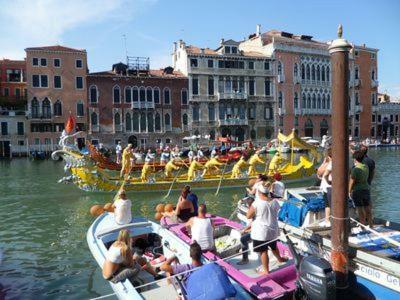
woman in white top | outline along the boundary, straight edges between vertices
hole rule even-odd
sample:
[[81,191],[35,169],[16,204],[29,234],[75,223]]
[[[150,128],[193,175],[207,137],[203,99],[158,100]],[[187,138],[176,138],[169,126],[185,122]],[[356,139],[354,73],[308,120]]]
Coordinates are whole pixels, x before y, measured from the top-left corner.
[[114,217],[117,224],[121,225],[128,224],[130,223],[132,218],[131,207],[131,200],[127,199],[126,193],[122,190],[119,194],[118,200],[117,198],[113,204],[114,208]]
[[277,200],[270,198],[268,189],[265,184],[258,186],[258,199],[256,199],[250,207],[247,213],[247,218],[250,219],[254,218],[251,228],[251,238],[253,241],[253,245],[254,251],[260,253],[262,266],[258,272],[261,274],[268,274],[269,272],[268,246],[272,251],[272,252],[279,262],[287,261],[287,258],[281,257],[277,245],[276,239],[279,235],[278,218],[278,214],[280,206]]
[[274,181],[271,186],[272,197],[275,198],[284,198],[285,186],[283,182],[281,182],[282,178],[282,175],[279,173],[275,173],[274,176]]
[[330,147],[326,151],[326,157],[325,159],[327,163],[323,174],[321,178],[320,190],[322,191],[325,207],[325,221],[321,224],[324,226],[330,227],[330,208],[331,204],[332,176],[332,152]]

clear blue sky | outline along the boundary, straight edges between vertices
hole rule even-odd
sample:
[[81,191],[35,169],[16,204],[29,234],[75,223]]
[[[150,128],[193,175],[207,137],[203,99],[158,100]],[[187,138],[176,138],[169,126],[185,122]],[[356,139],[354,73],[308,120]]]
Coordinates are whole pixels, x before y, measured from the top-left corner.
[[87,49],[90,71],[108,70],[114,62],[125,60],[125,49],[122,35],[126,35],[129,56],[150,56],[152,67],[160,67],[169,64],[173,41],[183,38],[187,43],[207,47],[216,48],[221,37],[239,40],[255,31],[256,23],[262,24],[262,31],[277,29],[299,34],[307,34],[323,41],[335,38],[338,24],[342,22],[344,29],[344,37],[357,44],[365,44],[370,47],[379,48],[379,72],[380,89],[400,98],[400,42],[398,37],[400,28],[400,1],[392,0],[325,1],[321,0],[301,1],[265,1],[215,0],[211,1],[167,0],[81,0],[59,1],[46,0],[16,1],[0,0],[0,57],[22,58],[24,47],[59,43],[68,46]]

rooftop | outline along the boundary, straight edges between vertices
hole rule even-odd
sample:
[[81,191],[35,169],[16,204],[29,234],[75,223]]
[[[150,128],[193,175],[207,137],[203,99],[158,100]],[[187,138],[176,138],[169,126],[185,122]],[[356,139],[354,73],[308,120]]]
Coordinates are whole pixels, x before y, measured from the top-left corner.
[[59,45],[53,45],[55,46],[50,46],[34,47],[30,47],[25,49],[25,51],[48,51],[65,52],[86,52],[86,50],[82,49],[77,49],[63,46]]
[[[167,73],[166,74],[165,69],[161,69],[155,70],[157,69],[152,69],[145,73],[140,73],[139,77],[144,78],[142,77],[155,78],[183,78],[181,79],[187,78],[181,72],[177,71],[172,71],[172,73]],[[88,76],[97,77],[95,76],[104,77],[116,77],[127,76],[118,74],[111,70],[108,71],[94,72],[88,74]],[[136,78],[134,77],[138,77],[134,75],[129,75],[129,77]]]
[[[199,55],[201,54],[211,56],[216,56],[227,55],[221,53],[217,51],[220,47],[216,50],[215,50],[208,48],[200,48],[196,46],[192,45],[188,45],[187,47],[186,45],[186,51],[190,54]],[[261,53],[253,51],[241,51],[239,55],[240,56],[253,57],[265,57],[265,55]],[[239,56],[237,55],[233,54],[232,56]]]

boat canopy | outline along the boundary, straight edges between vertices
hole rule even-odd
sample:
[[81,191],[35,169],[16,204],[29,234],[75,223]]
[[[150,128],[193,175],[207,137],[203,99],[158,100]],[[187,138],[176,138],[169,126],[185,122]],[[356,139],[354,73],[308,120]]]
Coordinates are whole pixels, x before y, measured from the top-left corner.
[[308,143],[304,140],[301,139],[295,132],[296,131],[292,131],[291,134],[287,135],[287,136],[283,134],[280,132],[278,134],[278,140],[283,143],[285,143],[291,146],[291,148],[298,148],[300,149],[309,150],[315,159],[319,157],[317,149],[315,146]]

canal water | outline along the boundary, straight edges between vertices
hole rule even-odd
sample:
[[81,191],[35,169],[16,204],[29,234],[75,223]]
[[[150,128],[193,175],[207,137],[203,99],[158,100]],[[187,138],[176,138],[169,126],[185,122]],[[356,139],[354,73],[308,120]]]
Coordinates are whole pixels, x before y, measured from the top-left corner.
[[[11,161],[0,161],[0,299],[87,299],[111,293],[111,289],[101,276],[100,270],[90,253],[86,241],[86,232],[93,219],[89,214],[89,209],[93,204],[110,202],[113,195],[102,193],[87,193],[79,190],[73,185],[57,184],[57,180],[63,176],[63,162],[50,161],[33,161],[26,159],[15,159]],[[400,202],[398,198],[400,182],[400,149],[370,149],[370,155],[377,163],[376,175],[372,189],[374,212],[376,216],[400,222]],[[205,200],[210,211],[228,217],[234,209],[238,199],[243,195],[243,189],[223,189],[218,196],[214,196],[215,189],[207,191],[198,191],[200,201]],[[160,193],[127,193],[133,201],[133,213],[153,218],[155,205],[163,200],[164,192]],[[176,202],[178,193],[171,193],[170,202]]]

